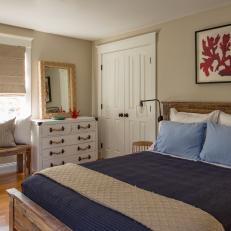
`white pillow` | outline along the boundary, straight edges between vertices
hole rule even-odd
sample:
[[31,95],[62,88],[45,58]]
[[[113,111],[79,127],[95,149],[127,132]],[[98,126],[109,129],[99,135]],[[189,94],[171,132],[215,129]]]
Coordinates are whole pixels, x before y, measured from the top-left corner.
[[212,112],[208,114],[192,113],[182,112],[178,112],[175,108],[171,108],[170,111],[170,121],[178,122],[183,123],[194,123],[210,121],[217,123],[219,114],[219,111],[217,110]]
[[31,142],[31,116],[21,119],[23,118],[20,118],[16,119],[15,123],[15,127],[14,136],[16,144],[30,144]]
[[218,120],[218,124],[229,126],[231,126],[231,115],[223,112],[221,110],[219,116]]
[[[164,120],[160,121],[158,124],[158,126],[157,137],[159,134],[162,123]],[[155,139],[153,143],[148,149],[148,151],[153,151],[154,150],[154,146],[156,141]]]

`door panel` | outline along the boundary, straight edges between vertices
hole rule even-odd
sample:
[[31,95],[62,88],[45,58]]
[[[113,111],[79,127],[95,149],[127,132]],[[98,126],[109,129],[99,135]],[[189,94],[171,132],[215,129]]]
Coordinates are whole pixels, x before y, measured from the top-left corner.
[[154,140],[155,134],[155,105],[153,102],[149,103],[145,103],[144,107],[142,109],[139,105],[140,99],[150,99],[155,98],[155,75],[152,61],[153,59],[152,55],[154,47],[150,46],[138,48],[126,51],[125,56],[125,90],[124,88],[125,96],[125,104],[124,111],[129,114],[129,118],[125,118],[125,152],[129,154],[132,150],[132,142],[140,140],[147,140],[151,141]]
[[119,53],[112,53],[103,55],[102,87],[102,105],[103,105],[101,117],[101,140],[103,144],[102,152],[104,158],[109,157],[116,156],[124,154],[124,121],[123,117],[119,117],[119,113],[123,113],[124,107],[124,94],[122,89],[124,88],[124,67],[123,56]]

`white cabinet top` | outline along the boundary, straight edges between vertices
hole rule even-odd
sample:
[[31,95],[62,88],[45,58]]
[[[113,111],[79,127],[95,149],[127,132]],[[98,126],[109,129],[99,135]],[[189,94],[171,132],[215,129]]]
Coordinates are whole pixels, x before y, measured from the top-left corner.
[[54,124],[63,123],[72,123],[85,122],[94,121],[96,120],[95,117],[90,117],[80,116],[75,119],[69,118],[64,119],[66,120],[62,120],[46,119],[34,119],[33,118],[32,123],[36,124],[41,123],[52,124],[56,123]]

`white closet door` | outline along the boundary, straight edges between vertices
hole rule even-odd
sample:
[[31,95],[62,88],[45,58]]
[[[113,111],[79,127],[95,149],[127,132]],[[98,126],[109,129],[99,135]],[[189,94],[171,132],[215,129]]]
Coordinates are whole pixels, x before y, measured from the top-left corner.
[[131,49],[125,52],[125,62],[124,60],[125,68],[124,100],[125,104],[124,109],[125,114],[127,113],[129,117],[125,117],[125,153],[132,153],[132,142],[140,140],[147,140],[151,141],[154,140],[155,134],[155,105],[153,102],[149,103],[145,103],[144,107],[142,109],[139,105],[140,99],[150,99],[155,98],[155,67],[153,53],[154,55],[154,46],[147,46],[133,49]]
[[[100,63],[103,67],[102,72],[100,69],[99,94],[98,102],[104,107],[99,108],[100,130],[100,142],[104,145],[100,152],[104,158],[122,155],[131,153],[132,145],[132,141],[143,140],[154,140],[156,123],[155,120],[155,105],[153,102],[147,103],[141,108],[139,104],[141,99],[149,99],[156,98],[155,73],[155,33],[147,34],[103,45],[98,48]],[[121,112],[124,117],[118,117]],[[124,116],[128,113],[128,117]]]
[[102,102],[101,125],[101,141],[103,144],[102,152],[104,158],[109,157],[116,156],[124,154],[124,148],[125,144],[124,137],[124,121],[123,117],[119,117],[119,113],[123,113],[124,109],[124,58],[122,52],[112,53],[104,54],[102,58],[103,67],[102,76],[102,92],[101,96]]

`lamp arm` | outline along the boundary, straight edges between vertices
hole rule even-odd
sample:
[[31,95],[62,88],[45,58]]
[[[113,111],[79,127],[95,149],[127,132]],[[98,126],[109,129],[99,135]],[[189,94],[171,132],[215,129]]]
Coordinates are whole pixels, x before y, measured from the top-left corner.
[[156,99],[150,99],[146,100],[140,100],[140,106],[143,107],[143,103],[147,102],[154,101],[158,103],[159,110],[159,114],[158,121],[159,122],[163,120],[163,118],[161,110],[161,104],[160,100]]

